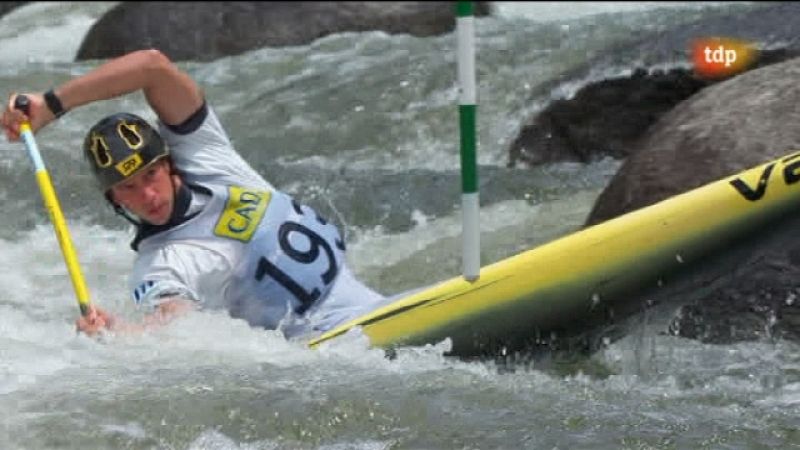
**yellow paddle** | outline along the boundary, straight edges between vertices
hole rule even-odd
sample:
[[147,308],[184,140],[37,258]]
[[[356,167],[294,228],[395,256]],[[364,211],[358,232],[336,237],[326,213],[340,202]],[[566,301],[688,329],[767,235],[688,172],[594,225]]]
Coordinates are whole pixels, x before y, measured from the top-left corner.
[[[27,120],[21,124],[20,131],[30,157],[34,165],[36,177],[43,200],[52,222],[69,272],[79,305],[81,314],[85,317],[89,311],[89,295],[80,268],[72,241],[51,180],[40,154],[29,122]],[[30,101],[26,96],[20,95],[15,98],[14,107],[29,116]]]

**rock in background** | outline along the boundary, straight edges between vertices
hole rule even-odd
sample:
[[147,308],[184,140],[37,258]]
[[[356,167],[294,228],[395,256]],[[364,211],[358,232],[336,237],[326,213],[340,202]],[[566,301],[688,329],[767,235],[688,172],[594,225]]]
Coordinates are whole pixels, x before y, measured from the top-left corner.
[[524,127],[511,145],[509,165],[514,167],[519,161],[531,166],[560,161],[575,161],[587,163],[605,156],[622,159],[629,155],[632,145],[650,125],[680,102],[711,83],[697,78],[687,69],[658,70],[651,73],[640,67],[630,77],[602,80],[580,89],[572,100],[559,99],[552,102],[528,125]]
[[[588,84],[572,98],[553,101],[522,130],[510,149],[510,164],[520,162],[531,165],[561,160],[584,161],[608,156],[626,160],[598,199],[585,224],[593,225],[800,149],[800,85],[800,34],[800,3],[777,3],[755,9],[751,13],[714,16],[668,30],[626,48],[619,48],[588,63],[607,67],[634,60],[639,68],[630,76]],[[800,216],[797,212],[771,228],[709,258],[665,286],[658,297],[663,306],[670,306],[665,332],[710,343],[728,343],[745,340],[800,339],[800,245],[795,241]],[[692,40],[712,36],[732,37],[752,41],[761,51],[757,63],[746,72],[725,80],[700,80],[688,69],[677,67],[668,71],[650,69],[657,65],[687,63],[690,59],[687,49]],[[642,297],[642,304],[652,299],[652,291]],[[574,76],[585,76],[579,69]]]
[[588,162],[602,157],[625,158],[635,151],[635,143],[659,117],[699,91],[722,80],[705,80],[697,78],[690,69],[677,67],[667,71],[651,67],[667,64],[688,64],[691,57],[687,50],[694,39],[715,36],[734,37],[752,42],[761,50],[758,60],[750,69],[754,69],[800,56],[800,37],[795,30],[800,29],[800,3],[778,3],[758,7],[746,13],[719,14],[648,36],[632,44],[617,46],[612,50],[587,62],[586,66],[575,70],[573,74],[565,76],[562,82],[572,82],[587,75],[590,67],[606,67],[630,64],[636,67],[631,76],[603,80],[586,85],[571,99],[556,99],[523,126],[509,148],[509,165],[523,164],[534,165],[558,161]]
[[651,204],[800,149],[800,107],[800,57],[789,61],[748,72],[705,89],[669,112],[650,128],[632,150],[632,154],[625,162],[598,199],[586,223],[594,224]]
[[[392,34],[405,33],[417,36],[430,36],[449,32],[455,29],[455,2],[123,2],[107,12],[88,32],[76,56],[77,60],[112,58],[138,49],[157,48],[173,60],[207,61],[238,54],[258,48],[304,45],[324,36],[335,33],[380,30]],[[488,2],[475,2],[475,16],[483,16],[489,13]]]
[[[649,129],[598,199],[586,224],[595,224],[659,201],[800,149],[800,86],[800,57],[749,72],[707,88],[668,113]],[[736,256],[736,264],[727,269],[710,262],[719,273],[698,280],[691,290],[707,292],[702,298],[694,298],[682,307],[670,330],[679,335],[717,343],[769,337],[800,338],[800,308],[794,299],[800,292],[800,247],[797,243],[796,227],[800,221],[795,218],[792,226],[781,225],[758,236],[759,241],[751,245],[746,253]],[[711,280],[723,276],[729,281],[710,287]]]

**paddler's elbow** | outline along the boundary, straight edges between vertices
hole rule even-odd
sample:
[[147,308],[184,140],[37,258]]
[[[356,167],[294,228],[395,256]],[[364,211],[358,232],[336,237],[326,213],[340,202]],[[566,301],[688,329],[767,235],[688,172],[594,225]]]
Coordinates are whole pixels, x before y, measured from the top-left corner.
[[174,69],[174,63],[161,51],[154,48],[139,50],[137,51],[140,55],[142,67],[151,72],[166,72]]

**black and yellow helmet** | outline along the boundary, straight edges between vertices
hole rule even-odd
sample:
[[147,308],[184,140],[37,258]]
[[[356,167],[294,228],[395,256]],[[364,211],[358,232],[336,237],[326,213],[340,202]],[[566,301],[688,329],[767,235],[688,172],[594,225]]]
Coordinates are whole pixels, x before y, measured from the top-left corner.
[[159,133],[142,118],[136,115],[128,113],[118,113],[106,117],[93,126],[89,131],[83,144],[84,152],[90,164],[102,190],[106,192],[115,184],[128,178],[160,159],[168,155],[168,148]]

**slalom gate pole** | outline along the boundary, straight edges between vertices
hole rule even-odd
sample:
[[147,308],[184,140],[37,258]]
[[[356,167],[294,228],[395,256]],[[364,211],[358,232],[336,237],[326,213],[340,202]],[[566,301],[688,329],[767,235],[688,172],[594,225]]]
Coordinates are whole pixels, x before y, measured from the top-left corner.
[[480,249],[479,202],[476,152],[476,99],[473,1],[458,1],[456,5],[457,13],[456,29],[458,42],[457,64],[458,68],[459,97],[460,149],[462,192],[462,225],[463,249],[462,253],[463,277],[470,282],[478,280],[480,270]]

